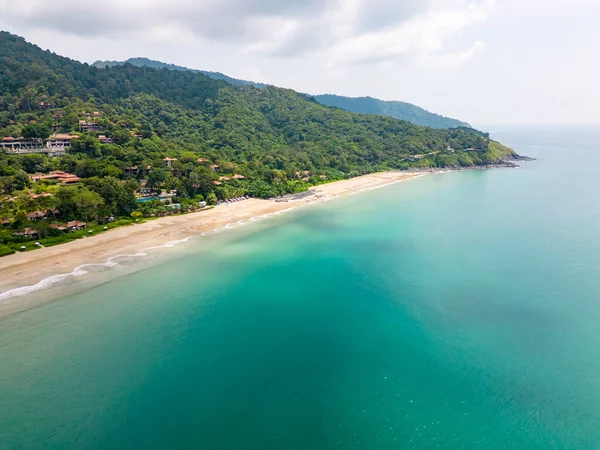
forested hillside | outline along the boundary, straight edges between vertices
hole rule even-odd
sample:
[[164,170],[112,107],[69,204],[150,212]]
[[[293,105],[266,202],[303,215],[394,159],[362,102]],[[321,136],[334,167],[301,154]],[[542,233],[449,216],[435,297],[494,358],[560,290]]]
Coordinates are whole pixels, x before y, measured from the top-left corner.
[[[322,105],[294,91],[270,87],[261,90],[250,86],[234,86],[198,73],[126,65],[100,69],[44,51],[9,33],[0,33],[0,134],[4,151],[0,155],[0,217],[6,227],[21,230],[27,226],[26,213],[52,211],[52,218],[60,222],[75,219],[101,221],[110,216],[155,215],[165,213],[164,205],[159,200],[139,203],[135,196],[158,196],[168,191],[171,202],[186,206],[204,200],[210,203],[243,195],[267,197],[302,191],[315,184],[383,170],[492,164],[515,152],[469,129],[436,130],[381,116],[355,114]],[[53,171],[66,174],[39,178]]]
[[[444,128],[471,127],[468,123],[436,114],[409,103],[397,101],[385,101],[369,97],[354,98],[328,94],[314,96],[315,100],[324,105],[340,108],[347,111],[364,114],[371,114],[387,116],[410,122],[414,124],[439,129]],[[94,67],[103,68],[129,64],[139,67],[163,68],[178,71],[188,71],[203,74],[214,79],[225,81],[234,86],[253,86],[259,88],[266,88],[266,84],[232,78],[222,73],[191,69],[146,58],[129,58],[125,62],[113,61],[98,61],[93,64]]]
[[436,128],[446,128],[471,127],[468,123],[436,114],[409,103],[397,101],[385,101],[370,97],[364,97],[354,98],[328,94],[326,95],[318,95],[314,97],[318,102],[324,105],[340,108],[349,111],[358,113],[383,115],[410,122],[414,124]]
[[196,73],[201,73],[213,79],[224,81],[234,86],[244,86],[248,85],[260,88],[264,88],[268,86],[266,84],[243,80],[238,79],[231,77],[219,72],[208,71],[192,69],[181,66],[166,63],[141,57],[134,58],[130,58],[125,61],[98,61],[93,64],[93,66],[99,68],[112,67],[120,65],[129,64],[139,67],[149,67],[159,69],[166,69],[178,71],[188,71]]

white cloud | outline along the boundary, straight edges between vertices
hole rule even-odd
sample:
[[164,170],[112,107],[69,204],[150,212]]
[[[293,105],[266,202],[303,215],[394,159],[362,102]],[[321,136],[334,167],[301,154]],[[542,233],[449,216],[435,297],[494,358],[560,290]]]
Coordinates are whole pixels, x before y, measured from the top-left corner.
[[[483,22],[487,17],[492,0],[350,0],[173,0],[109,0],[87,3],[83,9],[79,0],[21,0],[5,8],[4,21],[33,29],[45,29],[87,37],[93,36],[151,40],[167,40],[175,43],[191,39],[229,42],[240,47],[246,52],[270,55],[276,57],[295,57],[304,53],[318,52],[333,63],[362,63],[366,61],[377,61],[396,63],[401,61],[413,63],[437,59],[452,59],[456,62],[464,61],[474,41],[461,51],[445,51],[446,41],[471,26]],[[74,11],[78,11],[76,20],[71,20]],[[2,5],[9,0],[0,0]]]
[[387,62],[398,60],[407,61],[418,64],[425,61],[429,66],[434,61],[445,61],[448,66],[454,67],[458,64],[466,61],[483,47],[483,43],[479,41],[474,42],[464,50],[458,52],[446,51],[447,40],[462,33],[468,28],[486,21],[493,5],[491,1],[463,4],[450,9],[434,9],[413,18],[402,24],[356,36],[348,37],[339,40],[329,51],[332,60],[345,63],[368,62],[376,61]]
[[0,0],[0,27],[63,55],[88,62],[100,59],[124,59],[134,56],[144,56],[193,68],[220,71],[234,77],[264,82],[312,93],[334,93],[353,96],[369,95],[389,100],[403,100],[418,104],[436,112],[474,123],[525,122],[597,122],[600,115],[600,92],[597,88],[600,64],[593,56],[600,52],[600,29],[596,23],[600,13],[600,0],[496,0],[495,4],[486,0],[168,0],[106,0],[82,4],[79,0]]

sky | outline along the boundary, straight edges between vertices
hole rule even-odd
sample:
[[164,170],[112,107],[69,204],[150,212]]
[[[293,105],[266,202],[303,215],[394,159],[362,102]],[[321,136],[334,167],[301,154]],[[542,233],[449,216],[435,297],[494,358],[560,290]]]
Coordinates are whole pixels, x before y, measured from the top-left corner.
[[79,0],[0,0],[0,29],[20,35],[43,48],[83,62],[145,57],[192,68],[222,72],[233,77],[271,84],[313,94],[331,93],[349,96],[366,96],[411,102],[431,111],[466,121],[476,126],[547,124],[600,124],[600,26],[600,0],[143,0],[104,0],[100,2],[83,2]]

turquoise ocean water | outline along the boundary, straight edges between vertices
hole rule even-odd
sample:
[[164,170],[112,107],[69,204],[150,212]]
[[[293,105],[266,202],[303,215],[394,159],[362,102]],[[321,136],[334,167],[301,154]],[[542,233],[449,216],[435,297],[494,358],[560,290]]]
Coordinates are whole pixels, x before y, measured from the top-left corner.
[[187,243],[162,262],[0,321],[0,449],[310,449],[599,449],[600,440],[600,130],[524,129],[499,132],[494,136],[524,154],[540,158],[515,171],[502,169],[434,175],[295,212],[264,222]]

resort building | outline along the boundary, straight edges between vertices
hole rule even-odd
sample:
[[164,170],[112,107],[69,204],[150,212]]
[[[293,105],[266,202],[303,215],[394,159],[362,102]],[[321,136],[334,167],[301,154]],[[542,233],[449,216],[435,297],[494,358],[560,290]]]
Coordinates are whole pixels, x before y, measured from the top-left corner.
[[29,194],[29,198],[35,200],[35,199],[44,198],[48,198],[52,197],[52,194],[45,192],[43,192],[39,194],[31,193]]
[[100,131],[100,124],[91,122],[87,122],[83,120],[79,121],[79,128],[81,132],[96,132]]
[[75,175],[66,172],[58,171],[53,171],[48,174],[40,174],[32,175],[31,178],[33,182],[38,182],[44,180],[56,181],[65,184],[73,184],[79,182],[81,179]]
[[41,140],[20,138],[16,138],[10,136],[3,138],[0,142],[0,146],[5,153],[11,155],[36,154],[45,154],[50,157],[63,155],[67,153],[64,147],[48,147],[43,145]]
[[37,230],[29,228],[25,228],[23,232],[19,232],[13,233],[13,236],[18,237],[26,237],[32,239],[38,239],[40,238],[40,234]]
[[138,192],[141,196],[146,197],[153,195],[155,193],[152,188],[146,187],[140,187],[139,191]]
[[87,227],[87,223],[78,221],[75,221],[77,220],[66,223],[65,226],[69,229],[75,231],[88,228]]
[[101,144],[112,144],[113,142],[113,140],[112,139],[107,137],[104,135],[100,135],[99,134],[98,139]]
[[162,161],[164,161],[167,167],[172,167],[173,162],[178,160],[176,159],[178,158],[171,158],[167,157]]
[[0,141],[0,145],[5,152],[17,152],[23,150],[35,150],[43,148],[41,141],[36,139],[15,138],[11,136],[6,136]]
[[48,140],[46,144],[47,148],[52,149],[62,149],[66,150],[70,148],[72,140],[80,138],[79,136],[70,134],[56,134],[52,136]]
[[45,217],[46,215],[47,214],[41,211],[34,211],[36,212],[31,212],[26,214],[27,219],[32,221],[36,221]]
[[50,227],[48,228],[55,229],[61,231],[66,231],[67,229],[64,225],[52,224],[48,226]]

